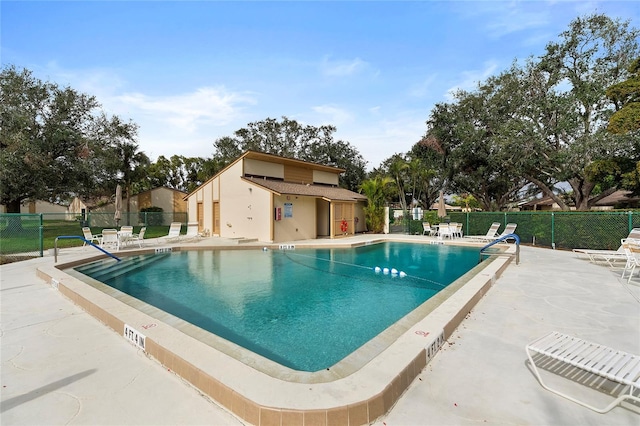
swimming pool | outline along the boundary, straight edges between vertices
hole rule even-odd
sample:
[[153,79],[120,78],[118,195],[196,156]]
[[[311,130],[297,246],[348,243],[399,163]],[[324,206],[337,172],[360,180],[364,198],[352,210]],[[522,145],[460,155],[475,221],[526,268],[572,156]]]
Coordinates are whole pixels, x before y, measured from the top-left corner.
[[[390,410],[404,391],[421,372],[474,307],[490,289],[515,257],[517,247],[505,245],[503,255],[491,256],[338,363],[329,369],[311,373],[289,369],[149,305],[74,270],[78,266],[103,258],[90,250],[73,255],[67,253],[65,262],[58,264],[44,264],[38,268],[38,275],[54,289],[121,336],[138,351],[155,360],[169,372],[174,373],[247,423],[256,425],[291,424],[302,425],[307,423],[345,425],[370,424]],[[297,241],[295,247],[353,247],[385,241],[398,241],[430,245],[471,245],[466,241],[438,241],[420,236],[403,236],[363,235],[336,240],[319,240]],[[122,256],[168,251],[250,250],[263,248],[259,243],[240,244],[215,237],[193,246],[154,246],[127,252]],[[131,340],[127,331],[132,329],[144,335],[144,347]],[[240,266],[248,270],[256,269],[245,263]],[[277,249],[279,245],[270,245],[270,249]],[[376,306],[384,307],[384,303],[379,301]]]
[[464,274],[478,263],[478,248],[390,242],[351,248],[276,250],[204,250],[134,256],[117,264],[110,260],[96,262],[76,268],[77,271],[291,369],[312,372],[330,368]]

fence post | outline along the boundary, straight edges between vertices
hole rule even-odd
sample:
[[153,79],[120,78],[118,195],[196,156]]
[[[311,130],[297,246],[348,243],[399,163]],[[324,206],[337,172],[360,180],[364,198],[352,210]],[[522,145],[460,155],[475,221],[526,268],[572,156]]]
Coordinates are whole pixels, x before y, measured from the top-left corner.
[[555,249],[555,216],[554,212],[551,212],[551,243],[552,249]]
[[41,212],[39,215],[40,220],[39,229],[39,243],[40,257],[43,257],[44,246],[43,237],[43,228],[44,230],[43,221],[43,215]]
[[628,230],[630,234],[633,228],[633,221],[632,219],[633,213],[632,211],[628,211]]
[[468,235],[470,235],[469,230],[469,216],[470,212],[468,210],[466,213],[466,220],[465,229]]

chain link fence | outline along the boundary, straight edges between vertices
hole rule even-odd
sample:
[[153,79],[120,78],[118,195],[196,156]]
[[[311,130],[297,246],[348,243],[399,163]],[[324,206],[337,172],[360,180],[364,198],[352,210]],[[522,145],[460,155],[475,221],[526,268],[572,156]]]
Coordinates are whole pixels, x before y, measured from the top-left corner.
[[[390,233],[405,234],[422,234],[422,221],[434,223],[446,221],[463,223],[464,235],[484,235],[493,222],[500,222],[502,231],[507,223],[517,223],[516,233],[523,244],[569,250],[575,248],[601,249],[616,250],[620,245],[620,240],[626,237],[633,228],[640,227],[640,212],[629,211],[593,212],[451,212],[447,218],[439,219],[434,211],[427,211],[422,220],[412,220],[407,217],[395,219],[390,228]],[[180,222],[186,224],[188,220],[187,213],[144,212],[123,214],[118,224],[111,213],[88,213],[84,218],[80,216],[71,218],[67,214],[53,213],[31,214],[0,214],[0,264],[42,256],[45,249],[52,247],[55,237],[63,235],[81,235],[82,226],[102,228],[116,228],[123,225],[144,226],[167,226],[172,222]],[[61,241],[59,246],[63,248],[67,244],[78,244],[72,241]]]
[[41,214],[0,214],[0,264],[6,263],[43,256],[43,218]]
[[517,223],[516,233],[523,244],[570,250],[576,248],[602,249],[615,250],[619,248],[621,239],[627,237],[631,230],[636,227],[640,227],[640,212],[628,211],[596,212],[450,212],[446,218],[438,218],[436,212],[426,212],[422,220],[401,220],[390,228],[392,233],[417,234],[422,234],[422,222],[438,223],[445,221],[462,223],[464,235],[484,235],[494,221],[501,224],[500,233],[507,223]]
[[[104,228],[118,228],[124,225],[130,225],[138,227],[169,227],[170,222],[179,222],[186,226],[188,219],[187,212],[166,213],[162,212],[142,212],[140,213],[123,213],[119,222],[115,221],[113,213],[89,213],[85,216],[71,216],[65,213],[20,214],[0,213],[0,264],[8,263],[43,256],[45,250],[53,247],[56,236],[82,236],[82,227],[86,226],[99,229]],[[59,240],[58,248],[69,247],[82,244],[82,240]]]

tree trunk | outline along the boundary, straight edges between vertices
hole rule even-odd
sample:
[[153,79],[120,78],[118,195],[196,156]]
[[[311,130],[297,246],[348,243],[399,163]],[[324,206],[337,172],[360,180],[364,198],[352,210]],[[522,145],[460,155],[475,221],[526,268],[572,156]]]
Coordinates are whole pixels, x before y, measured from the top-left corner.
[[6,204],[6,213],[20,213],[21,201],[19,200],[13,200]]
[[589,209],[594,206],[597,202],[606,197],[612,194],[618,190],[617,186],[608,189],[602,192],[598,195],[589,199],[588,201],[588,205]]
[[571,186],[573,190],[573,197],[575,202],[576,210],[581,211],[588,211],[590,207],[589,202],[589,197],[592,191],[595,186],[595,183],[580,179],[575,178],[568,181]]
[[[22,230],[21,216],[8,216],[7,229],[13,232]],[[13,200],[6,204],[6,213],[14,213],[19,214],[20,212],[21,203],[20,200]]]
[[546,184],[539,180],[531,176],[525,176],[527,180],[528,180],[538,187],[542,191],[544,195],[551,197],[558,205],[564,212],[570,210],[568,205],[549,188]]

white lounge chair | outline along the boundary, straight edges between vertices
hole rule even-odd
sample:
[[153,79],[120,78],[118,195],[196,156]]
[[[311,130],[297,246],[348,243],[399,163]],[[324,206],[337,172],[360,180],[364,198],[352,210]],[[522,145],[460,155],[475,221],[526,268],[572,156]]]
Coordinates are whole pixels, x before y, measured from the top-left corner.
[[91,244],[95,241],[99,245],[101,240],[102,235],[100,234],[92,234],[91,229],[88,227],[83,227],[82,229],[83,233],[83,237],[85,241],[83,244],[83,248],[87,243],[88,240]]
[[202,234],[199,232],[198,227],[198,222],[189,222],[187,225],[187,229],[186,234],[185,234],[183,239],[191,241],[198,240],[202,238]]
[[515,232],[517,225],[516,223],[509,223],[507,224],[506,224],[505,228],[502,233],[496,236],[492,237],[479,237],[478,239],[482,241],[489,242],[491,242],[499,239],[510,234],[512,234]]
[[[534,373],[542,386],[546,389],[576,403],[600,413],[608,412],[622,401],[629,399],[640,403],[640,397],[634,395],[635,391],[640,390],[640,356],[626,353],[598,344],[588,342],[581,339],[557,332],[553,332],[526,345],[526,351]],[[598,408],[567,394],[551,388],[545,384],[535,363],[534,357],[539,361],[552,361],[552,363],[546,363],[549,369],[566,373],[569,366],[594,374],[630,388],[628,393],[622,393],[604,408]],[[573,374],[572,377],[580,377]]]
[[629,275],[627,279],[627,283],[629,283],[637,267],[640,266],[640,240],[630,239],[621,240],[623,251],[625,254],[626,259],[626,263],[623,269],[621,278],[624,279],[627,271],[629,271]]
[[170,242],[176,242],[180,240],[181,238],[180,231],[181,233],[181,228],[182,224],[179,222],[173,222],[170,224],[170,228],[168,234],[164,237],[162,237],[165,241]]
[[468,235],[463,238],[467,238],[479,240],[483,240],[483,241],[488,239],[490,240],[496,238],[498,231],[500,227],[500,223],[498,222],[494,222],[490,227],[485,235]]
[[621,246],[616,250],[585,249],[578,248],[572,250],[579,256],[587,256],[591,262],[595,263],[600,262],[606,262],[609,266],[614,267],[616,262],[627,262],[628,258],[623,246],[625,241],[630,240],[636,240],[640,241],[640,228],[633,228],[627,238],[621,240]]

